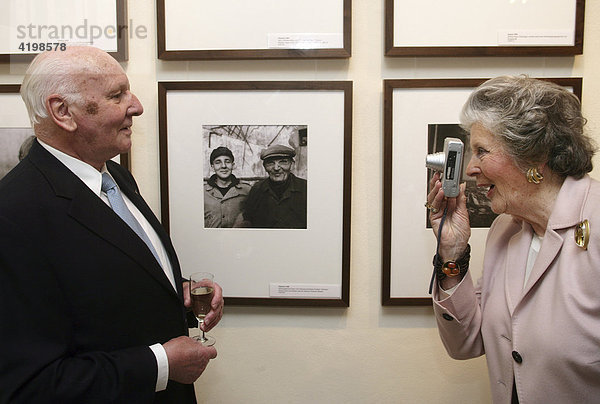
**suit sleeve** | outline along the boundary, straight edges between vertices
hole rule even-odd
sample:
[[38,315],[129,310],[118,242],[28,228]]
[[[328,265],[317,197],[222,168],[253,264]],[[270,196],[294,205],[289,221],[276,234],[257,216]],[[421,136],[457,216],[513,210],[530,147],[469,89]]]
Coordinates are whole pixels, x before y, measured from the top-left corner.
[[[439,287],[436,282],[433,295],[433,305],[439,332],[443,343],[449,355],[455,359],[468,359],[480,356],[486,353],[481,332],[482,324],[482,315],[485,299],[485,292],[490,288],[486,283],[486,273],[494,270],[493,264],[495,260],[488,255],[491,246],[495,246],[494,250],[504,251],[507,242],[506,237],[513,233],[514,226],[520,228],[521,224],[508,215],[499,215],[491,225],[487,236],[483,275],[474,286],[470,270],[464,277],[449,297],[441,298],[439,291]],[[501,229],[513,229],[507,233]]]
[[468,359],[484,355],[484,350],[481,332],[481,326],[482,320],[480,302],[480,282],[475,289],[469,271],[461,282],[450,296],[440,301],[438,284],[434,289],[433,298],[433,305],[439,333],[443,343],[449,355],[455,359]]
[[0,403],[46,403],[50,402],[73,403],[152,402],[157,372],[155,358],[149,347],[135,347],[107,352],[89,352],[77,355],[73,353],[76,349],[71,342],[77,326],[70,318],[68,296],[64,295],[48,264],[39,255],[35,254],[36,248],[24,234],[5,218],[0,217],[0,327]]

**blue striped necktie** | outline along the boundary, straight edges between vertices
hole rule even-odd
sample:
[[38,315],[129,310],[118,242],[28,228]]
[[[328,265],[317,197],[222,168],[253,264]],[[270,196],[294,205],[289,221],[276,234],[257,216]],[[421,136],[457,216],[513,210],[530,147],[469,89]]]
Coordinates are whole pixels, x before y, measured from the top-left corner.
[[121,193],[110,175],[106,172],[102,174],[102,191],[106,193],[111,207],[116,214],[145,242],[157,261],[162,267],[161,262],[156,251],[142,227],[127,207]]

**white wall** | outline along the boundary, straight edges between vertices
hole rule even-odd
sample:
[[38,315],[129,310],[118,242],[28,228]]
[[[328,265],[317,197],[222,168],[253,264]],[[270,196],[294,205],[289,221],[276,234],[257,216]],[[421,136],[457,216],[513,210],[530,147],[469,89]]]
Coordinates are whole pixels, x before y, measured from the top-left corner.
[[[158,150],[157,81],[168,80],[352,80],[354,84],[352,211],[351,304],[349,309],[317,308],[274,308],[226,307],[224,319],[212,333],[217,339],[218,358],[211,363],[196,385],[200,403],[444,403],[451,402],[479,403],[491,401],[484,358],[455,362],[447,356],[439,340],[430,307],[381,307],[382,195],[382,80],[388,78],[442,78],[487,77],[508,73],[526,73],[532,76],[583,76],[583,111],[589,120],[588,129],[600,140],[600,79],[597,68],[600,59],[600,2],[589,0],[586,7],[584,56],[544,58],[383,58],[383,0],[353,1],[352,57],[348,60],[162,62],[156,59],[156,14],[154,0],[129,0],[129,16],[135,24],[148,26],[148,38],[130,40],[130,61],[126,65],[133,90],[144,104],[145,114],[135,120],[132,170],[146,199],[157,214],[160,210]],[[20,83],[24,66],[1,65],[0,83]]]

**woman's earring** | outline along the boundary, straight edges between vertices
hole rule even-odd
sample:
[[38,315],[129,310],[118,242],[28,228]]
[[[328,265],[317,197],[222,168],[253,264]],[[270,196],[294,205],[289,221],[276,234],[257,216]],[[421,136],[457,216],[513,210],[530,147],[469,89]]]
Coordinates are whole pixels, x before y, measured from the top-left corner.
[[538,184],[542,182],[544,178],[542,174],[535,167],[531,167],[533,168],[528,169],[526,176],[529,183],[531,183]]

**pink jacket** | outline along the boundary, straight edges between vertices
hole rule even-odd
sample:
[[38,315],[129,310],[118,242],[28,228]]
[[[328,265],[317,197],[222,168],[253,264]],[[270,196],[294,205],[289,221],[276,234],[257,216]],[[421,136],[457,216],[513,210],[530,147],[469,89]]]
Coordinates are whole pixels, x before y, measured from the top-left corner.
[[[475,289],[468,273],[449,299],[440,300],[438,290],[434,291],[434,309],[441,338],[450,356],[456,359],[467,359],[486,354],[493,399],[494,403],[510,403],[514,375],[520,403],[600,403],[600,183],[587,176],[580,180],[567,177],[560,191],[546,230],[541,248],[529,279],[523,288],[526,263],[533,231],[530,225],[506,215],[499,216],[490,228],[485,253],[483,275]],[[575,226],[585,218],[590,222],[591,237],[587,251],[576,245],[574,236]]]

